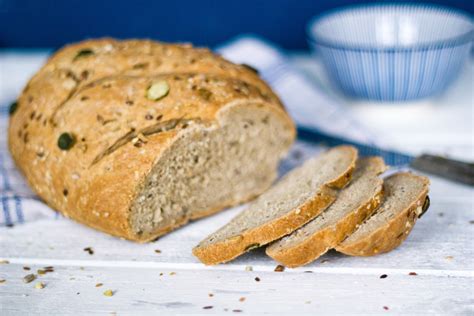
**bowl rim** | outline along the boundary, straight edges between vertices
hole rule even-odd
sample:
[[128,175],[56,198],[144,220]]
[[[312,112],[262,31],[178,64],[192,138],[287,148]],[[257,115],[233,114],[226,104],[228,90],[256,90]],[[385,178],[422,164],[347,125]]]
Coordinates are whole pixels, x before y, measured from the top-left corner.
[[[442,5],[430,3],[417,3],[391,2],[389,3],[353,4],[334,8],[323,12],[313,17],[306,25],[306,31],[307,39],[309,43],[330,48],[357,51],[373,51],[382,52],[409,51],[418,50],[437,49],[462,45],[467,43],[473,40],[474,30],[474,25],[472,16],[468,13],[460,9]],[[316,36],[312,30],[315,25],[326,18],[339,13],[363,9],[378,8],[386,8],[384,7],[405,8],[426,8],[438,11],[449,12],[465,18],[471,21],[471,29],[464,33],[453,37],[441,40],[437,40],[421,44],[417,44],[405,46],[383,46],[359,44],[349,43]]]

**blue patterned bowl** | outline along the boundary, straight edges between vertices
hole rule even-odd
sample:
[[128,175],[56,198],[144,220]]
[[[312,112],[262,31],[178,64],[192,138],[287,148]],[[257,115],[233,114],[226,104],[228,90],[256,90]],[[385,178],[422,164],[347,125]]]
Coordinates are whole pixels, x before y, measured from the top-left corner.
[[320,55],[331,80],[346,94],[353,97],[386,101],[402,101],[430,96],[443,91],[457,76],[470,53],[473,30],[473,23],[470,16],[457,10],[439,6],[422,4],[418,5],[408,4],[377,4],[350,7],[336,10],[315,18],[308,24],[309,43]]

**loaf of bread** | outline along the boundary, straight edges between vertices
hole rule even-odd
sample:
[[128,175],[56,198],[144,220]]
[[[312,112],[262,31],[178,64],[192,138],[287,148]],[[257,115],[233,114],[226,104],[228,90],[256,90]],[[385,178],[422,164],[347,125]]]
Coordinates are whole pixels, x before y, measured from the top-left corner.
[[29,82],[12,108],[9,129],[9,147],[15,161],[36,193],[50,206],[70,218],[113,235],[136,241],[149,241],[189,221],[246,201],[264,192],[276,178],[279,160],[285,155],[295,136],[294,124],[275,95],[250,67],[233,64],[205,49],[194,48],[189,45],[175,45],[143,40],[116,41],[112,39],[88,40],[68,46],[55,53]]

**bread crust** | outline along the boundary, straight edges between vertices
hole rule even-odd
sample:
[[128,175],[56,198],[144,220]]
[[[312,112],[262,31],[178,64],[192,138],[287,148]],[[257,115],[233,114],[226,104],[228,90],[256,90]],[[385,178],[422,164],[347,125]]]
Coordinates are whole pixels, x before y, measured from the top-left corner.
[[422,212],[422,208],[428,194],[429,186],[429,178],[417,176],[412,174],[405,174],[406,177],[416,177],[421,178],[424,183],[424,188],[419,194],[417,198],[404,210],[385,224],[370,234],[360,239],[353,243],[348,244],[343,242],[339,246],[335,248],[338,252],[353,256],[371,256],[391,251],[397,247],[406,239],[413,228],[419,216]]
[[272,221],[255,228],[247,230],[237,236],[230,238],[204,246],[199,245],[193,248],[193,254],[202,262],[207,265],[212,265],[227,262],[254,248],[265,245],[292,232],[303,225],[308,222],[322,212],[334,202],[337,196],[337,191],[332,188],[344,186],[350,180],[355,167],[355,162],[357,158],[357,152],[354,147],[346,146],[342,146],[350,150],[354,158],[352,162],[344,172],[338,177],[330,181],[322,187],[320,191],[315,194],[312,199],[306,201],[299,207]]
[[[87,40],[68,46],[55,53],[30,81],[18,99],[18,108],[10,118],[8,142],[14,161],[25,176],[30,186],[50,207],[79,222],[113,235],[135,241],[151,240],[185,223],[190,219],[177,219],[175,223],[149,236],[139,235],[132,231],[130,224],[130,206],[144,184],[144,179],[167,149],[190,128],[219,128],[221,123],[219,116],[229,108],[235,106],[261,107],[277,115],[285,126],[290,136],[288,147],[295,136],[294,124],[271,89],[254,73],[246,68],[229,62],[205,49],[194,48],[189,45],[173,45],[144,40],[117,41],[112,39]],[[169,93],[160,100],[149,100],[146,96],[147,88],[156,81],[166,81],[170,87]],[[58,149],[58,137],[64,133],[74,134],[74,146],[68,150]],[[131,140],[120,144],[119,140],[151,130],[155,131],[145,137],[147,142],[137,147]],[[229,205],[223,205],[208,212],[213,213]],[[243,201],[232,201],[232,205]]]

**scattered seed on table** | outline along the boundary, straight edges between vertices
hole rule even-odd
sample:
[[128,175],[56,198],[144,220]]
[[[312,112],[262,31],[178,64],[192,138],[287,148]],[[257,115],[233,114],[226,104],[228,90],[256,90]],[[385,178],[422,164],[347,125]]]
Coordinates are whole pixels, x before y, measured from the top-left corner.
[[5,279],[0,279],[0,284],[3,283],[7,282],[6,281]]
[[29,274],[23,277],[23,282],[25,283],[29,283],[36,279],[36,275],[34,274]]
[[274,270],[276,272],[283,272],[285,269],[286,268],[282,265],[277,265]]
[[330,261],[329,259],[323,259],[322,261],[321,259],[321,264],[322,264],[326,263]]
[[415,272],[410,272],[409,275],[411,276],[415,276],[418,274]]
[[241,302],[243,302],[247,299],[244,297],[240,297],[239,300]]
[[94,249],[93,251],[92,247],[87,247],[82,250],[85,251],[89,253],[89,255],[93,255],[94,253]]
[[382,274],[380,277],[380,279],[383,279],[388,277],[388,275],[386,274]]
[[209,293],[208,295],[209,297],[213,297],[215,295],[213,293]]
[[452,256],[446,256],[445,259],[450,261],[454,259],[454,257]]
[[469,222],[470,224],[474,224],[474,220],[470,220]]
[[38,275],[42,275],[46,274],[46,271],[42,269],[38,269],[37,271]]
[[308,271],[304,271],[304,273],[313,273],[313,271],[307,270]]
[[204,306],[203,309],[211,309],[214,307],[212,306]]
[[384,311],[385,310],[389,310],[389,307],[387,306],[383,306]]
[[161,250],[157,249],[156,248],[155,253],[159,253],[157,254],[161,253]]
[[7,260],[0,260],[0,264],[8,264],[11,263]]
[[114,295],[114,292],[113,291],[109,289],[109,290],[104,291],[103,294],[105,296],[110,297]]
[[103,283],[98,283],[94,286],[96,287],[100,287],[103,286]]
[[176,275],[176,272],[170,272],[169,275]]
[[31,268],[27,266],[24,266],[23,269],[24,270],[28,271],[32,269]]
[[251,266],[246,266],[245,269],[245,271],[253,271],[253,267]]
[[158,274],[161,276],[162,276],[165,274],[163,273]]
[[242,310],[238,309],[234,309],[233,312],[238,313],[242,312]]
[[255,277],[255,281],[258,282],[260,282],[260,278],[259,277]]
[[43,289],[45,286],[45,284],[41,282],[37,282],[39,283],[36,283],[35,288],[38,289]]

